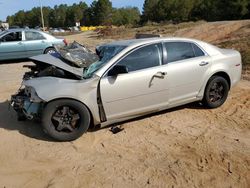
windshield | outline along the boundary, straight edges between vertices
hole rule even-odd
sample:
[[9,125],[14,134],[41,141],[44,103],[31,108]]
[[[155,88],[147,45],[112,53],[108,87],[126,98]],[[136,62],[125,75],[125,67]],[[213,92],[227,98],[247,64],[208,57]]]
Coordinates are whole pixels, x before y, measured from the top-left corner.
[[126,46],[101,46],[98,50],[98,54],[100,58],[100,60],[92,64],[84,70],[83,77],[83,78],[87,79],[92,77],[95,72],[97,71],[106,64],[110,60],[116,55],[123,50]]

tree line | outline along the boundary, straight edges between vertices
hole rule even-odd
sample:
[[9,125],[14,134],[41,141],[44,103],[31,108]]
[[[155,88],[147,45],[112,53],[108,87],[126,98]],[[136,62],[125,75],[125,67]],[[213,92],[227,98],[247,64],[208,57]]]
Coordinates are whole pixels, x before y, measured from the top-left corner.
[[[52,8],[50,7],[43,7],[44,22],[46,27],[64,27],[75,26],[75,22],[79,22],[83,25],[87,26],[108,25],[134,25],[140,21],[140,10],[136,7],[114,8],[113,9],[112,4],[109,0],[99,0],[95,1],[89,6],[84,2],[81,1],[70,6],[66,4],[57,5]],[[7,21],[10,25],[25,26],[32,27],[41,26],[41,16],[40,7],[36,7],[28,11],[21,10],[13,15],[7,17]]]
[[153,22],[170,21],[170,20],[176,22],[191,21],[202,20],[211,21],[230,20],[234,20],[245,19],[250,18],[250,0],[145,0],[143,8],[142,22],[153,21]]
[[[201,20],[212,21],[226,20],[249,19],[250,17],[250,0],[145,0],[142,13],[141,14],[137,7],[113,8],[110,0],[94,0],[90,6],[83,2],[76,3],[70,6],[66,4],[57,5],[52,8],[50,7],[43,7],[44,20],[47,27],[61,27],[74,26],[76,22],[80,22],[81,24],[86,26],[107,25],[132,25],[143,24],[149,22],[157,22],[170,21],[177,22]],[[11,25],[35,27],[40,25],[41,21],[40,11],[40,7],[36,7],[28,11],[20,10],[15,14],[7,17],[7,21]]]

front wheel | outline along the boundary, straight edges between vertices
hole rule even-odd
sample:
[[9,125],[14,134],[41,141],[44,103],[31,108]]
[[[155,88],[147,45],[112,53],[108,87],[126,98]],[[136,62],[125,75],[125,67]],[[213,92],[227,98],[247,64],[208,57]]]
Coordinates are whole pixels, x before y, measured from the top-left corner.
[[62,141],[69,141],[74,140],[78,138],[88,130],[90,123],[90,114],[88,110],[84,105],[77,101],[64,99],[66,100],[60,100],[54,101],[48,104],[44,110],[42,120],[43,127],[45,132],[50,136],[57,140]]
[[214,76],[210,78],[206,87],[203,100],[204,105],[208,107],[209,108],[216,108],[222,105],[226,100],[228,95],[229,89],[229,85],[226,79],[220,76]]

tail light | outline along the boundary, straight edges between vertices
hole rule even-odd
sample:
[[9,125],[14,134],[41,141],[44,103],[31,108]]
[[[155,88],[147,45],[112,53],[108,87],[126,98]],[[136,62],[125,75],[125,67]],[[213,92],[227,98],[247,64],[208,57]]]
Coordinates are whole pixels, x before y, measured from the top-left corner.
[[68,44],[66,40],[65,38],[63,41],[66,47]]

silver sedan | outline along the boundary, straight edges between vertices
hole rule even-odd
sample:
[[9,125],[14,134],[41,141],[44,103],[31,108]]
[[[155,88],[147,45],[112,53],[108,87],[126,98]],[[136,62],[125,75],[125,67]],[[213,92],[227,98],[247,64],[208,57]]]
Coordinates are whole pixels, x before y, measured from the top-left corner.
[[216,108],[222,105],[226,100],[230,89],[240,80],[242,66],[240,53],[234,50],[222,49],[201,41],[183,38],[154,38],[150,39],[142,39],[122,41],[115,42],[101,46],[97,50],[100,60],[92,64],[84,70],[79,68],[73,67],[59,59],[50,55],[43,55],[31,58],[36,62],[54,65],[62,72],[57,75],[44,76],[34,75],[23,82],[24,88],[17,94],[12,97],[12,105],[17,112],[20,118],[27,119],[41,118],[45,132],[57,140],[73,140],[78,138],[92,126],[99,125],[103,126],[181,105],[196,101],[201,101],[207,108]]

